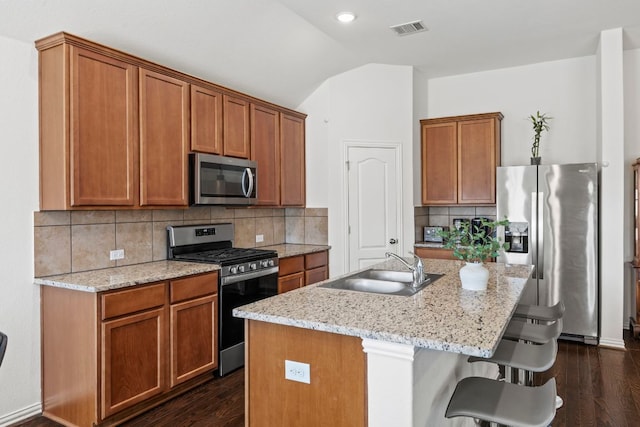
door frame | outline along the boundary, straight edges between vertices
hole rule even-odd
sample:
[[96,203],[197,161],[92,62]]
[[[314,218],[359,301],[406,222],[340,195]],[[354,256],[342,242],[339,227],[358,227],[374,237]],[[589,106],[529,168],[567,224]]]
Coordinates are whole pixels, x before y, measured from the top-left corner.
[[351,255],[350,251],[349,214],[349,188],[348,167],[347,162],[349,158],[348,155],[350,148],[383,148],[395,150],[396,176],[396,191],[399,196],[398,203],[396,209],[396,215],[398,226],[398,251],[401,256],[405,255],[403,204],[403,183],[402,160],[403,156],[401,143],[394,141],[358,140],[343,140],[343,161],[342,179],[344,187],[342,193],[343,218],[345,218],[344,225],[345,230],[343,243],[345,248],[344,255],[344,259],[345,273],[350,272],[350,259]]

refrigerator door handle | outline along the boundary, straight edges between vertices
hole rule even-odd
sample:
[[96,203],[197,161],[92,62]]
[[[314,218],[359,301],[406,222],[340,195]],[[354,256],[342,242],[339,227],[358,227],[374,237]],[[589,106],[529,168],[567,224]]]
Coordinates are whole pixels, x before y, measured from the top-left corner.
[[537,197],[538,195],[537,205],[538,209],[537,216],[537,221],[536,221],[538,229],[537,242],[537,246],[538,268],[537,277],[542,280],[544,277],[544,212],[543,208],[544,194],[543,192],[538,192]]

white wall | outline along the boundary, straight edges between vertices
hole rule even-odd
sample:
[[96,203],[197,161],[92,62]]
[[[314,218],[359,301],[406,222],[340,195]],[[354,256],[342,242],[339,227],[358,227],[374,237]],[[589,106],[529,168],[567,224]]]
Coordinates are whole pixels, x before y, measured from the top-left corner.
[[[433,79],[428,82],[428,117],[437,117],[500,111],[504,116],[502,123],[502,166],[529,164],[531,145],[533,141],[533,132],[527,117],[539,110],[553,117],[550,123],[551,130],[542,134],[540,152],[543,163],[576,163],[596,161],[595,57],[590,56],[470,74]],[[427,96],[416,92],[415,97]]]
[[33,211],[38,209],[38,110],[37,55],[34,46],[0,36],[0,54],[4,60],[0,70],[0,180],[0,198],[3,207],[0,211],[0,222],[3,226],[0,250],[0,330],[8,335],[8,347],[0,372],[0,425],[40,410],[40,336],[39,313],[39,288],[33,284]]
[[347,271],[346,262],[347,249],[346,238],[347,223],[345,216],[345,172],[344,141],[392,142],[402,144],[403,226],[400,252],[405,254],[414,244],[413,219],[413,72],[411,67],[370,64],[330,78],[297,108],[308,114],[307,143],[309,148],[307,162],[311,169],[307,175],[308,205],[329,207],[329,234],[331,275],[335,276]]

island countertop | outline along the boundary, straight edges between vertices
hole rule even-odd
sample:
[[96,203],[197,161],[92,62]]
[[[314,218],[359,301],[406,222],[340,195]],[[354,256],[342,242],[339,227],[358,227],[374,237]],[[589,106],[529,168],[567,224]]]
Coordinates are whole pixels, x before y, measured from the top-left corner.
[[[462,261],[424,259],[425,272],[444,274],[441,278],[411,297],[360,292],[318,287],[323,283],[339,279],[338,277],[234,309],[233,313],[236,317],[389,342],[407,344],[419,347],[482,357],[491,357],[516,306],[532,269],[530,265],[511,265],[499,263],[484,263],[490,273],[487,291],[469,291],[461,288],[458,272],[463,265]],[[372,267],[400,271],[407,269],[395,260],[388,260]],[[350,276],[353,272],[340,277]]]

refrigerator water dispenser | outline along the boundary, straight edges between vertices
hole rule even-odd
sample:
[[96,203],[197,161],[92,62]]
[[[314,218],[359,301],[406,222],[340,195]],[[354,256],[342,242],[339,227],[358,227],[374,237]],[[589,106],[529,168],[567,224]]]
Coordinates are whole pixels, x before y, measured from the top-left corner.
[[507,252],[528,253],[528,229],[529,227],[527,222],[512,222],[507,226],[505,228],[505,243],[509,243],[509,249],[506,250]]

